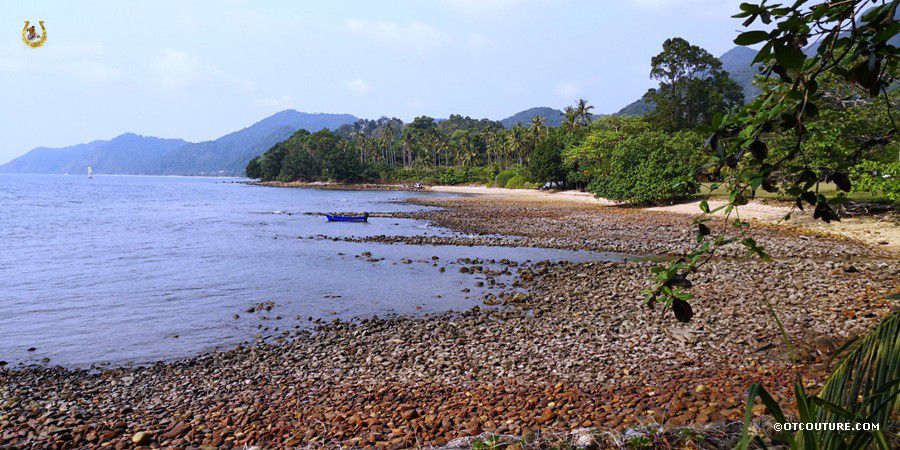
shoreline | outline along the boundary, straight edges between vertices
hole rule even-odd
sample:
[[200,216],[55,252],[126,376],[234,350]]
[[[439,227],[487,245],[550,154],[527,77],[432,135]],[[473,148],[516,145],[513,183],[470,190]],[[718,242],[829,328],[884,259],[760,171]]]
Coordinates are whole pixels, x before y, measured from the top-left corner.
[[[337,445],[395,448],[445,444],[455,438],[488,432],[532,438],[586,428],[591,439],[600,439],[600,431],[618,431],[652,423],[699,427],[740,419],[745,388],[753,381],[763,381],[777,399],[788,396],[794,375],[802,373],[809,384],[820,383],[834,349],[871,326],[893,306],[883,297],[899,287],[895,257],[883,249],[850,240],[803,234],[787,228],[761,227],[758,240],[772,251],[773,264],[745,258],[735,249],[704,268],[695,283],[697,317],[686,325],[643,308],[641,299],[652,261],[553,263],[509,267],[524,295],[499,298],[504,307],[425,317],[396,317],[327,324],[314,333],[305,332],[171,362],[109,369],[94,373],[46,368],[0,369],[0,431],[0,447],[130,447],[137,433],[156,445],[235,447],[253,445],[331,447]],[[518,238],[536,246],[586,248],[676,255],[692,244],[691,215],[602,205],[580,199],[491,191],[495,193],[449,198],[420,198],[413,202],[442,208],[409,215],[472,236]],[[763,295],[775,301],[788,332],[796,339],[803,358],[799,364],[784,360],[778,330],[764,319]],[[475,280],[489,281],[478,261],[467,264],[467,271]],[[818,270],[802,270],[805,262]]]
[[[796,210],[790,202],[768,199],[754,200],[740,208],[741,218],[756,224],[771,227],[779,227],[799,232],[855,240],[900,256],[900,222],[897,217],[884,219],[877,217],[851,217],[827,224],[812,218],[812,210],[802,211]],[[588,192],[574,190],[550,191],[531,189],[510,189],[497,187],[433,185],[416,189],[408,185],[372,183],[353,184],[328,182],[274,182],[246,181],[248,185],[272,187],[342,190],[376,190],[450,193],[460,195],[474,195],[497,199],[513,199],[538,203],[571,204],[622,208],[613,201],[595,196]],[[673,214],[695,217],[701,213],[698,200],[663,206],[627,207],[623,209]],[[708,202],[713,209],[724,202],[711,198]],[[788,214],[792,215],[789,221],[782,220]]]

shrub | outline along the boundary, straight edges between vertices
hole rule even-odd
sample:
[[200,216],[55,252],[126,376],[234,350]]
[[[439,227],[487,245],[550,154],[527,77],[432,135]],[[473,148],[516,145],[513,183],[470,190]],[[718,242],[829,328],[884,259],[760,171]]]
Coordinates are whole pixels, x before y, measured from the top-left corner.
[[523,175],[519,174],[520,175],[516,175],[509,179],[505,185],[506,188],[513,189],[521,189],[531,187],[531,185]]
[[867,160],[851,168],[850,175],[853,191],[859,191],[868,192],[876,195],[880,195],[893,202],[900,202],[900,162],[889,163]]
[[703,141],[697,134],[690,132],[682,132],[671,134],[655,131],[645,131],[625,139],[614,146],[608,153],[608,172],[597,177],[589,188],[594,194],[616,201],[635,204],[642,204],[669,201],[687,197],[692,193],[684,181],[693,181],[705,158],[702,153]]
[[559,131],[551,131],[549,135],[539,142],[531,155],[528,168],[531,178],[542,183],[549,182],[560,182],[566,180],[566,172],[564,168],[561,153],[565,145]]
[[505,187],[508,181],[519,174],[519,169],[508,169],[502,171],[497,174],[494,180],[498,187]]
[[464,183],[468,181],[468,175],[467,170],[460,168],[452,167],[448,167],[439,174],[438,178],[440,183],[446,185],[455,185]]

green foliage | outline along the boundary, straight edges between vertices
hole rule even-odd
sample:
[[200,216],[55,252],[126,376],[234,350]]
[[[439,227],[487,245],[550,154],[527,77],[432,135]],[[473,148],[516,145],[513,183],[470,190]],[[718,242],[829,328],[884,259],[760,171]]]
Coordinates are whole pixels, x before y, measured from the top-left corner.
[[496,436],[490,436],[483,439],[479,439],[475,440],[472,444],[472,450],[498,450],[502,449],[507,448],[507,443],[503,441],[500,437]]
[[245,175],[249,178],[261,178],[262,174],[261,157],[256,157],[250,161],[246,167],[245,171]]
[[799,379],[794,386],[794,395],[798,417],[789,419],[781,407],[761,384],[755,383],[749,388],[742,437],[736,449],[747,450],[754,441],[765,449],[762,436],[754,436],[751,430],[754,402],[760,398],[768,413],[779,423],[799,423],[811,425],[818,423],[879,424],[879,431],[851,430],[845,431],[813,429],[794,432],[782,430],[774,439],[792,449],[815,450],[861,449],[874,446],[881,449],[891,449],[889,438],[893,420],[900,411],[900,326],[900,312],[896,311],[887,317],[867,336],[855,344],[832,372],[818,396],[809,395]]
[[645,96],[646,101],[656,104],[655,109],[648,114],[648,119],[669,131],[690,129],[707,124],[715,113],[723,113],[744,103],[741,86],[729,78],[727,72],[723,70],[721,61],[702,48],[693,45],[681,38],[671,38],[664,42],[662,52],[651,59],[651,77],[661,82],[658,88],[649,90]]
[[[710,220],[708,204],[696,221],[698,247],[685,258],[661,273],[668,274],[646,293],[648,304],[659,302],[669,305],[680,299],[672,289],[677,280],[686,280],[720,248],[733,242],[740,242],[752,253],[766,258],[766,253],[748,234],[749,224],[731,218],[739,207],[746,204],[758,189],[782,194],[794,199],[797,208],[813,207],[813,218],[828,222],[840,219],[833,204],[843,201],[854,186],[847,169],[861,157],[876,155],[891,147],[899,130],[891,114],[895,106],[888,88],[896,86],[900,49],[891,44],[900,30],[896,17],[900,1],[826,0],[814,3],[799,1],[786,6],[778,3],[742,3],[737,18],[743,18],[745,28],[761,21],[763,30],[749,30],[736,38],[737,43],[762,43],[754,63],[762,64],[764,77],[778,77],[779,83],[775,83],[741,110],[714,116],[707,141],[712,151],[716,177],[721,177],[729,196],[724,208],[722,232],[713,237],[704,222]],[[847,108],[843,100],[883,107],[886,126],[880,131],[869,122],[868,109],[857,110],[862,120],[851,119],[846,129],[840,125]],[[841,192],[831,196],[817,190],[821,181],[834,183]],[[835,97],[836,87],[853,93],[848,98]],[[830,117],[829,109],[844,111]],[[785,136],[793,141],[778,144]],[[809,43],[815,44],[804,52]]]
[[[832,76],[821,79],[819,90],[823,95],[815,121],[808,122],[803,130],[805,136],[800,142],[799,153],[803,163],[822,175],[837,172],[845,173],[847,168],[867,159],[886,161],[896,161],[900,147],[896,141],[883,141],[882,137],[890,135],[893,124],[884,102],[865,98],[865,92]],[[788,157],[798,144],[797,129],[790,129],[782,132],[769,132],[762,138],[773,161]],[[796,165],[789,165],[770,172],[771,179],[787,179]],[[786,89],[782,82],[770,78],[763,85],[763,93]],[[887,96],[893,110],[897,108],[898,91]]]
[[306,146],[292,149],[288,152],[283,161],[281,169],[277,177],[277,181],[283,181],[287,182],[300,180],[301,181],[313,181],[319,179],[322,174],[322,161],[311,154]]
[[886,163],[868,160],[861,163],[851,168],[849,177],[852,182],[854,190],[867,192],[878,195],[883,196],[887,199],[894,202],[900,202],[900,162]]
[[527,177],[521,174],[517,174],[511,178],[506,182],[505,187],[509,189],[522,189],[534,187],[533,184],[529,183]]
[[501,171],[497,174],[494,181],[497,187],[505,187],[509,180],[516,176],[520,174],[521,170],[519,169],[509,169]]
[[324,130],[311,134],[301,129],[285,141],[277,144],[265,153],[248,164],[247,171],[248,175],[252,173],[263,180],[294,181],[310,181],[325,179],[342,181],[357,178],[367,169],[359,161],[356,155],[354,146],[348,141],[328,130]]
[[625,138],[611,147],[606,156],[606,172],[596,178],[589,188],[598,196],[621,202],[636,204],[654,203],[674,200],[687,197],[692,194],[688,182],[693,181],[704,160],[702,139],[694,132],[681,132],[670,135],[659,131],[646,131]]
[[566,176],[566,171],[562,159],[562,151],[565,145],[564,134],[559,131],[549,132],[547,137],[539,141],[532,154],[529,163],[529,169],[530,177],[534,180],[542,183],[551,182],[561,182],[565,180]]
[[609,154],[619,143],[633,136],[652,129],[651,124],[641,117],[629,116],[606,116],[592,123],[583,138],[569,142],[562,155],[565,163],[571,167],[577,167],[579,172],[585,175],[588,183],[596,176],[609,173]]

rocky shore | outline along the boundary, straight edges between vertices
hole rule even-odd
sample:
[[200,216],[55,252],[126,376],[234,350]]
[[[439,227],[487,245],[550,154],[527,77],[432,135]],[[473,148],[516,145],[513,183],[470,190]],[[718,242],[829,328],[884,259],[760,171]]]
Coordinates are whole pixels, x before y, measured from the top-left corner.
[[242,183],[251,185],[269,187],[294,188],[303,188],[331,190],[370,191],[400,191],[425,190],[425,188],[420,186],[399,184],[377,183],[346,183],[324,182],[306,182],[296,181],[292,182],[272,181],[246,181]]
[[[540,263],[512,266],[519,293],[506,295],[501,306],[428,317],[373,318],[351,323],[342,322],[176,362],[92,372],[40,367],[13,370],[0,368],[0,448],[241,448],[245,446],[323,448],[471,446],[475,436],[502,435],[513,447],[548,446],[560,440],[586,447],[627,445],[630,439],[669,439],[669,443],[705,440],[710,446],[726,448],[741,414],[747,385],[760,380],[778,397],[788,397],[790,384],[799,374],[811,387],[821,382],[839,346],[870,328],[896,305],[886,297],[900,288],[900,268],[895,254],[858,242],[762,226],[754,233],[775,259],[768,263],[746,257],[735,247],[710,262],[693,280],[695,318],[687,325],[643,307],[641,290],[649,286],[650,261]],[[693,243],[689,216],[594,205],[562,204],[477,197],[416,200],[443,209],[407,214],[465,234],[461,237],[372,237],[368,241],[466,245],[527,245],[666,256],[685,252]],[[789,357],[765,303],[771,302],[796,346],[799,354]],[[655,434],[640,431],[650,424],[707,429],[704,437],[689,433]],[[467,270],[474,282],[485,278],[475,270]]]

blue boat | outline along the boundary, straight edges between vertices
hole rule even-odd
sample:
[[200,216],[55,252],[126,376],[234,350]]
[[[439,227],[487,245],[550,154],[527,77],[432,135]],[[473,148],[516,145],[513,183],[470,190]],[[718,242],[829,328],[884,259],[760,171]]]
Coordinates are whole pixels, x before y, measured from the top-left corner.
[[368,217],[368,213],[363,213],[365,214],[357,216],[343,215],[339,215],[325,214],[328,221],[333,222],[367,222]]

